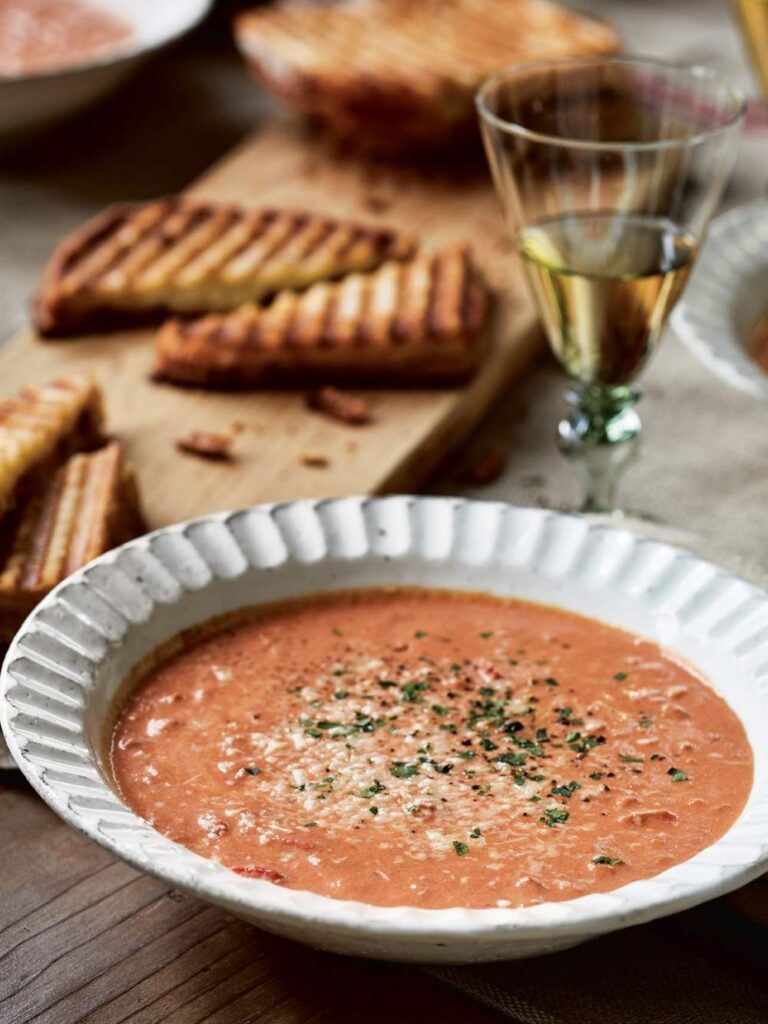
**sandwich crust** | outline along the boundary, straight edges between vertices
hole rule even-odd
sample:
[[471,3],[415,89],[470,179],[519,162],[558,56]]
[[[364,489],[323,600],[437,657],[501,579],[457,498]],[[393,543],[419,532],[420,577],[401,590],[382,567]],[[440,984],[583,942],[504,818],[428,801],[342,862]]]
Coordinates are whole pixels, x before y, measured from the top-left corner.
[[87,376],[72,376],[55,380],[44,386],[26,388],[13,397],[0,402],[0,516],[15,504],[24,491],[32,488],[36,479],[44,477],[54,465],[72,452],[94,448],[103,441],[103,412],[101,394],[94,380]]
[[220,389],[243,389],[277,385],[300,385],[308,382],[355,383],[372,386],[397,385],[436,385],[462,381],[476,369],[482,354],[482,337],[488,302],[488,292],[466,248],[459,247],[432,254],[421,254],[406,262],[390,262],[369,274],[352,274],[335,283],[319,283],[302,293],[282,291],[268,308],[247,304],[227,315],[212,315],[194,320],[170,320],[157,332],[155,378],[183,385]]
[[172,196],[142,204],[112,206],[73,233],[58,246],[45,269],[35,308],[36,327],[42,336],[50,338],[152,322],[172,312],[187,314],[230,310],[247,301],[260,302],[284,288],[303,289],[318,280],[331,279],[350,272],[370,270],[386,260],[407,258],[414,251],[413,241],[393,231],[330,218],[314,213],[256,209]]
[[0,540],[0,643],[9,641],[25,616],[44,595],[68,575],[111,548],[137,535],[143,528],[136,482],[132,468],[126,464],[120,443],[112,442],[95,452],[74,454],[66,460],[41,488],[28,495],[22,504],[3,518]]

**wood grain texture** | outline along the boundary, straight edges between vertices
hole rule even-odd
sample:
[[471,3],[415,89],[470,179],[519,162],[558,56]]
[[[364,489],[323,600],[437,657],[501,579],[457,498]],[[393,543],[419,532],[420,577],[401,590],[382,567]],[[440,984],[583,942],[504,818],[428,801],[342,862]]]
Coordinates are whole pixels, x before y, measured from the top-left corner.
[[[307,209],[400,228],[421,238],[427,247],[469,240],[488,279],[500,291],[492,323],[493,345],[485,364],[473,381],[461,389],[369,392],[373,423],[354,428],[306,410],[303,392],[260,392],[248,394],[216,394],[181,390],[148,381],[152,357],[152,335],[144,330],[60,342],[41,343],[31,333],[14,340],[0,352],[0,392],[7,395],[22,386],[81,369],[95,372],[106,393],[110,429],[126,442],[131,459],[137,464],[149,525],[156,527],[188,517],[259,502],[318,496],[416,489],[542,350],[542,342],[516,259],[511,253],[487,171],[481,166],[465,170],[385,168],[330,149],[288,121],[273,123],[245,142],[190,189],[200,198]],[[191,429],[226,431],[232,423],[243,424],[235,444],[236,460],[230,464],[215,464],[176,452],[173,442]],[[300,456],[307,451],[323,453],[329,463],[324,469],[303,465]]]
[[285,1024],[420,1024],[439,1020],[448,1024],[490,1024],[501,1019],[434,981],[416,969],[355,960],[319,953],[265,934],[212,907],[208,907],[120,863],[59,820],[21,781],[0,785],[0,848],[4,852],[0,907],[0,1024],[250,1024],[258,1021]]

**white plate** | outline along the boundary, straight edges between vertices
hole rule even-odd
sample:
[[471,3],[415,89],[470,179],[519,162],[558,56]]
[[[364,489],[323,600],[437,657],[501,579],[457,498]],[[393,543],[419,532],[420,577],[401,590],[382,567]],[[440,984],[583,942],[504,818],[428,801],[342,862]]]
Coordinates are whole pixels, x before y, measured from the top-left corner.
[[88,106],[115,88],[153,52],[181,36],[201,21],[210,8],[212,0],[87,0],[91,5],[128,22],[133,28],[132,36],[103,57],[74,67],[48,73],[13,76],[0,76],[0,136],[11,136],[49,125]]
[[764,400],[768,400],[768,377],[747,354],[746,347],[751,331],[760,315],[768,308],[768,200],[760,199],[737,208],[717,218],[712,225],[706,242],[681,301],[673,313],[671,323],[675,331],[704,364],[729,384]]
[[[563,948],[600,934],[686,908],[736,887],[759,875],[768,861],[768,594],[684,551],[572,515],[455,499],[395,497],[288,503],[211,516],[158,531],[105,555],[58,586],[31,614],[9,650],[0,679],[0,717],[12,755],[38,793],[64,819],[117,856],[181,888],[276,933],[341,953],[426,962],[465,962],[523,957]],[[755,783],[744,811],[725,837],[683,864],[610,892],[518,909],[428,909],[380,907],[332,899],[242,877],[169,841],[132,813],[111,790],[101,755],[101,732],[113,694],[132,666],[165,640],[196,623],[237,608],[309,592],[375,584],[411,584],[484,591],[560,605],[651,637],[700,667],[744,723],[755,754]]]

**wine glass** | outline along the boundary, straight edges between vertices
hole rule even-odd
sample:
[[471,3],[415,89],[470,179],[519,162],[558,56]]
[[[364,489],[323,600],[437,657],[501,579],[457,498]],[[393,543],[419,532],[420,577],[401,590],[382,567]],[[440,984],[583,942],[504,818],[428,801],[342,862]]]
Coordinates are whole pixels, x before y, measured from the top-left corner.
[[733,162],[745,105],[741,93],[705,67],[685,68],[657,61],[617,57],[564,59],[511,67],[490,78],[477,93],[477,105],[487,154],[508,227],[521,258],[552,349],[572,383],[566,395],[572,410],[559,424],[558,444],[584,478],[587,511],[614,512],[617,478],[637,453],[642,426],[635,407],[640,395],[635,379],[657,346],[668,316],[680,296]]

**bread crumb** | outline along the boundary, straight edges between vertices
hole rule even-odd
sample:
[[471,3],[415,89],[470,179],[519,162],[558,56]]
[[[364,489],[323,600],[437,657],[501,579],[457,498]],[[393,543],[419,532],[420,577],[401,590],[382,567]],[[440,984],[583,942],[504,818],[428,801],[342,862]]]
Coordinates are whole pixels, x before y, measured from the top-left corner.
[[462,476],[463,481],[468,484],[478,486],[487,485],[496,481],[504,471],[506,463],[506,459],[500,451],[493,449],[489,449],[479,453],[465,466]]
[[323,453],[314,451],[305,451],[299,454],[299,459],[302,464],[308,467],[315,468],[326,468],[329,464],[329,459]]
[[307,406],[312,409],[339,421],[353,425],[361,425],[370,422],[370,412],[367,404],[363,398],[340,390],[331,386],[326,386],[310,392],[306,397]]
[[175,444],[177,449],[181,452],[214,461],[229,461],[232,457],[232,437],[228,434],[193,430],[183,437],[176,440]]

